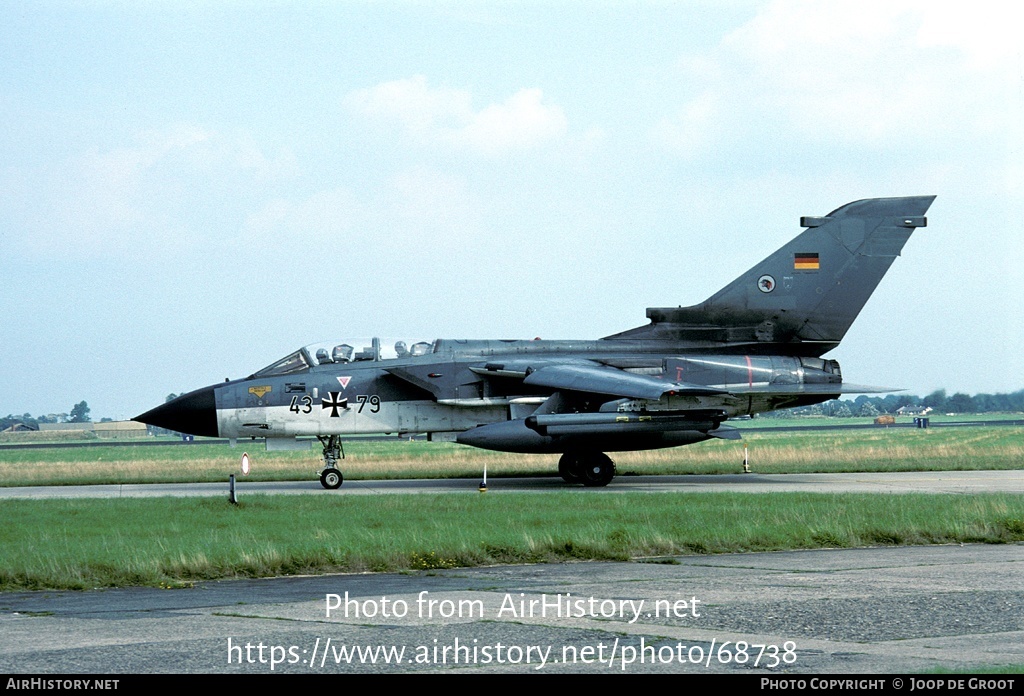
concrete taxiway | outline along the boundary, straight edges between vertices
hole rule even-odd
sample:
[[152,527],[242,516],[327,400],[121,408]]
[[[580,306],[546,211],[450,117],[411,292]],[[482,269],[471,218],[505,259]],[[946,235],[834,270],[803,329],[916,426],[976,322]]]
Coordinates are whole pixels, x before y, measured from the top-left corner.
[[[585,490],[589,495],[601,492],[740,492],[761,493],[789,491],[839,493],[973,493],[996,492],[1024,493],[1024,472],[1017,470],[999,471],[966,471],[875,473],[693,475],[661,476],[619,476],[606,488],[590,489],[566,483],[557,477],[507,478],[488,479],[488,493],[512,492],[543,492],[557,490]],[[370,494],[478,493],[480,479],[380,480],[346,481],[339,490],[325,491],[316,480],[294,482],[249,482],[240,477],[236,486],[237,495],[260,494],[355,495]],[[228,482],[216,483],[86,485],[0,488],[0,499],[37,498],[86,498],[228,496]]]
[[23,673],[307,673],[487,672],[720,673],[905,673],[939,669],[984,671],[998,665],[1024,663],[1024,544],[828,550],[663,558],[627,563],[580,563],[211,582],[184,589],[135,588],[86,592],[0,593],[0,671]]

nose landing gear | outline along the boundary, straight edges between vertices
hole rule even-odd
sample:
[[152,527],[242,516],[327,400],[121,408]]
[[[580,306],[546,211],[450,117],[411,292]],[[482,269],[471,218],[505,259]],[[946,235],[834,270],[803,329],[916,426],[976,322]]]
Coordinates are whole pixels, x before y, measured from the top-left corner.
[[331,435],[326,437],[317,436],[323,446],[323,453],[324,467],[320,474],[320,482],[325,489],[332,490],[339,488],[343,482],[343,476],[337,466],[339,459],[345,458],[339,435]]

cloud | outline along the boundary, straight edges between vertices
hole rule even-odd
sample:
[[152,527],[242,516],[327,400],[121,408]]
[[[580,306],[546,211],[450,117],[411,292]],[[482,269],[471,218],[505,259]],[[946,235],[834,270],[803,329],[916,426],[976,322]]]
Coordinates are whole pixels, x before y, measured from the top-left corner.
[[255,212],[248,214],[242,226],[243,240],[263,248],[284,237],[288,243],[309,245],[314,248],[337,241],[338,237],[350,231],[359,217],[363,214],[359,203],[348,189],[341,187],[317,192],[295,202],[286,198],[275,198],[266,202]]
[[652,132],[654,140],[685,156],[695,156],[703,152],[707,146],[716,140],[719,134],[716,127],[721,109],[718,98],[714,93],[709,91],[692,98],[678,110],[676,114],[659,120]]
[[447,250],[472,239],[486,219],[482,204],[467,189],[466,181],[427,167],[416,167],[399,172],[380,184],[358,187],[342,186],[288,198],[274,198],[246,217],[242,230],[246,245],[265,246],[281,240],[314,248],[322,247],[372,257],[429,242],[433,248]]
[[71,254],[79,256],[133,256],[184,245],[210,234],[223,236],[227,230],[209,230],[208,212],[217,211],[216,219],[230,216],[237,205],[261,192],[269,183],[294,177],[299,169],[294,156],[287,150],[270,157],[247,136],[218,133],[193,124],[176,124],[165,129],[138,133],[129,145],[105,149],[90,147],[48,168],[32,171],[10,168],[4,171],[2,184],[15,194],[5,196],[5,217],[24,234],[18,236],[21,249],[48,254]]
[[566,118],[558,107],[547,107],[542,102],[543,95],[540,89],[522,89],[501,104],[492,104],[474,115],[472,119],[462,130],[462,135],[479,150],[493,153],[501,150],[533,147],[545,141],[557,138],[565,134],[567,127]]
[[947,1],[922,4],[922,22],[916,38],[921,47],[950,47],[962,53],[970,61],[972,68],[1004,70],[1007,65],[1021,58],[1020,28],[1024,21],[1024,7],[1015,3],[1007,3],[1000,0],[987,0],[969,3]]
[[969,3],[868,1],[862,3],[779,0],[766,6],[755,18],[725,36],[714,50],[701,56],[685,56],[678,62],[678,108],[651,128],[653,142],[688,156],[718,154],[733,144],[753,140],[764,153],[785,146],[898,150],[960,146],[977,139],[996,149],[1021,133],[1019,81],[1020,41],[1014,34],[1024,11],[1001,3]]
[[356,90],[345,97],[345,104],[352,110],[369,117],[380,118],[396,122],[412,135],[425,138],[433,137],[439,131],[461,127],[472,118],[471,97],[467,91],[448,88],[429,89],[424,75],[407,79],[385,82],[371,88]]
[[563,137],[568,129],[567,119],[560,107],[545,104],[541,89],[521,89],[501,103],[493,103],[477,111],[473,110],[469,91],[444,87],[431,88],[423,75],[407,79],[385,82],[370,88],[353,91],[343,100],[348,110],[365,117],[398,125],[411,138],[425,144],[445,144],[463,147],[488,155],[497,155],[513,151],[528,149]]

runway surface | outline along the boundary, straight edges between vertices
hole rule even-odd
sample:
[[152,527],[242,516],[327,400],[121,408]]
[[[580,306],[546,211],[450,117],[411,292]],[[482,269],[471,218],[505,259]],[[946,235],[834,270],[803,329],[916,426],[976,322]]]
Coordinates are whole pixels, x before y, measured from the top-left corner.
[[[693,475],[659,476],[620,476],[605,488],[585,489],[581,486],[568,484],[558,477],[512,478],[490,478],[487,494],[507,492],[545,492],[555,490],[578,490],[588,494],[624,492],[711,492],[722,491],[764,493],[776,491],[890,493],[965,493],[998,492],[1024,493],[1024,470],[968,471],[877,473]],[[328,492],[315,480],[295,482],[249,482],[240,477],[235,489],[238,496],[257,494],[355,495],[370,494],[478,493],[480,479],[459,479],[346,481],[340,489]],[[183,496],[228,496],[227,481],[220,483],[92,485],[0,488],[0,499],[37,498],[97,498]]]
[[268,673],[527,672],[831,674],[836,673],[903,674],[937,669],[985,671],[999,665],[1024,663],[1024,544],[828,550],[663,558],[627,563],[580,563],[211,582],[184,589],[137,588],[86,592],[0,593],[0,671],[11,673]]

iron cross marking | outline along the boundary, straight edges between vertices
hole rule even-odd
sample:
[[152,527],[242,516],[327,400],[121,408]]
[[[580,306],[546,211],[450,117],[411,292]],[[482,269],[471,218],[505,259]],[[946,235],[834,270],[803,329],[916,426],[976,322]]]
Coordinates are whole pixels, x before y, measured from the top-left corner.
[[342,399],[340,398],[341,394],[340,392],[329,392],[328,397],[322,398],[322,409],[330,408],[331,412],[330,417],[334,418],[339,417],[338,409],[341,408],[347,409],[348,398]]

